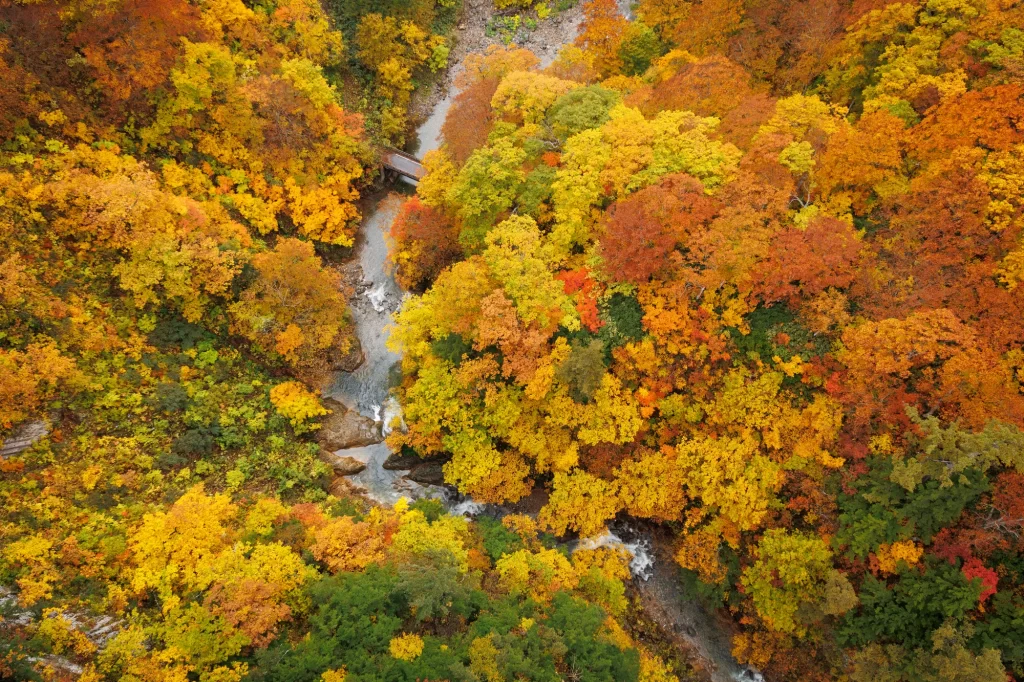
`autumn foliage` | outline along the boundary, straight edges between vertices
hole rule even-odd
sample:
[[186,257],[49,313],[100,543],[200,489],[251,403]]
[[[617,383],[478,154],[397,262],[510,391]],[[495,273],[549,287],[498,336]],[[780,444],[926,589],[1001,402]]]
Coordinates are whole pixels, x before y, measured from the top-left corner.
[[446,480],[481,500],[514,502],[539,485],[550,495],[537,520],[555,533],[593,535],[621,515],[670,523],[685,585],[735,618],[734,655],[774,680],[1000,680],[1024,675],[1019,508],[1006,493],[1019,487],[1023,364],[1020,314],[1022,217],[1020,8],[1010,5],[642,0],[628,23],[609,0],[586,3],[579,39],[545,70],[527,67],[496,76],[486,134],[460,135],[455,117],[419,195],[435,209],[460,218],[465,255],[399,313],[394,345],[405,353],[400,391],[408,429],[391,437],[392,444],[445,460]]
[[[423,157],[426,174],[388,232],[394,276],[408,291],[388,341],[402,356],[393,391],[403,410],[386,439],[393,452],[427,458],[453,488],[481,503],[540,502],[536,515],[452,516],[436,500],[373,506],[350,494],[312,438],[329,412],[318,396],[330,369],[353,348],[341,277],[331,263],[353,247],[375,142],[403,142],[415,85],[445,65],[459,3],[437,0],[316,2],[118,0],[98,5],[46,0],[0,3],[0,440],[47,434],[0,462],[0,602],[0,677],[99,680],[563,680],[670,682],[689,672],[664,660],[678,632],[657,641],[630,604],[628,556],[595,540],[618,518],[652,535],[660,561],[672,556],[681,592],[728,621],[733,655],[772,682],[1003,682],[1024,676],[1024,5],[1012,1],[640,0],[628,20],[613,0],[586,2],[577,39],[547,64],[514,44],[465,57],[440,148]],[[115,617],[111,638],[95,635],[100,616]]]
[[438,276],[444,268],[456,261],[462,253],[457,240],[458,232],[451,220],[438,210],[414,197],[403,204],[400,212],[389,229],[390,259],[396,268],[396,280],[405,288],[412,290],[421,290]]
[[665,177],[656,185],[641,190],[612,206],[608,212],[608,222],[605,234],[599,242],[607,273],[613,280],[643,283],[660,270],[671,265],[671,254],[675,252],[677,245],[686,243],[689,237],[713,217],[717,209],[716,202],[705,195],[703,186],[694,178],[685,175]]

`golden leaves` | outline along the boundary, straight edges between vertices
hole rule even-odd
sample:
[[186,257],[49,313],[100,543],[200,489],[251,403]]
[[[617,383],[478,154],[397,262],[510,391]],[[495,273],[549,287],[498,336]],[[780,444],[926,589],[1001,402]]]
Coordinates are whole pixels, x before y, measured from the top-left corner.
[[327,409],[322,406],[318,398],[301,383],[294,380],[275,385],[270,391],[270,399],[276,410],[288,419],[295,429],[308,428],[306,422],[311,419],[328,413]]

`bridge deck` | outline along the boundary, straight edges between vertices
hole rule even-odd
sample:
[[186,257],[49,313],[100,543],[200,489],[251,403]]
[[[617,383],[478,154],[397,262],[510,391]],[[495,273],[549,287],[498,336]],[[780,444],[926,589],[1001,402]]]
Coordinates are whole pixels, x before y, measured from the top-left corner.
[[418,160],[407,154],[394,150],[382,150],[380,156],[381,162],[384,167],[394,171],[404,176],[418,181],[424,177],[426,173],[425,169]]

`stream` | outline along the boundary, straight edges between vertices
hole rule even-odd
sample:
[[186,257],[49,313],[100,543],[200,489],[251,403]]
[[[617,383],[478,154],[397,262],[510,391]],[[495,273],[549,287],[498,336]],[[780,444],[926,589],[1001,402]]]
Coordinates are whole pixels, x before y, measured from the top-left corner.
[[[362,278],[349,304],[365,360],[353,373],[339,373],[325,394],[351,409],[382,424],[385,436],[393,419],[401,416],[400,407],[390,393],[393,378],[399,371],[400,356],[386,347],[390,327],[407,294],[395,281],[388,260],[385,234],[399,211],[402,198],[393,194],[380,200],[364,217],[356,250]],[[732,659],[728,626],[704,609],[693,596],[684,593],[670,549],[671,539],[662,528],[644,522],[614,521],[605,535],[569,544],[569,548],[609,545],[624,547],[632,556],[630,567],[639,600],[645,611],[677,646],[693,654],[713,682],[764,682],[760,674]],[[366,464],[366,469],[347,479],[377,503],[393,505],[400,498],[436,497],[444,500],[450,513],[466,516],[488,515],[500,518],[511,510],[499,506],[479,504],[438,486],[426,486],[407,480],[405,471],[386,470],[382,465],[391,453],[386,443],[338,451]],[[418,158],[440,146],[442,125],[458,92],[453,84],[417,130],[417,142],[412,146]],[[574,39],[579,29],[578,21],[566,22],[558,44],[546,44],[537,49],[543,67],[551,63],[561,46]],[[623,14],[629,17],[629,0],[618,0]],[[462,68],[460,63],[451,66],[452,77]]]

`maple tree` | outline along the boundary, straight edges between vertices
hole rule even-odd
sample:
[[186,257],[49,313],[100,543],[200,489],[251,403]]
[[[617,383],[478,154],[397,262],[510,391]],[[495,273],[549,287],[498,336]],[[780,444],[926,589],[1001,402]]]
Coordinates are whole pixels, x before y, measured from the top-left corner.
[[714,201],[706,197],[703,186],[695,179],[685,174],[664,177],[658,184],[641,190],[612,206],[608,212],[608,222],[605,233],[600,242],[605,264],[611,277],[616,280],[642,283],[673,261],[670,255],[679,244],[685,244],[689,237],[713,217],[717,207]]

